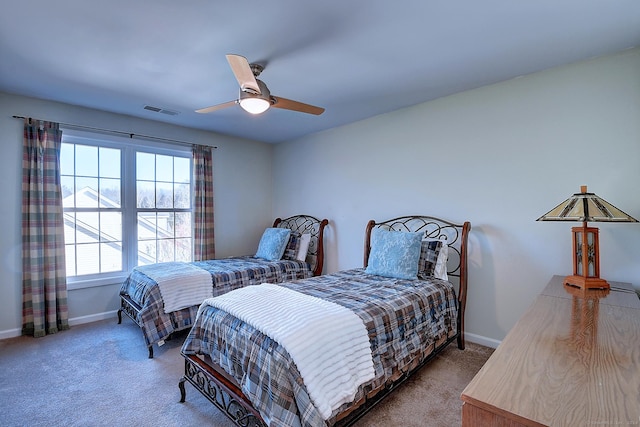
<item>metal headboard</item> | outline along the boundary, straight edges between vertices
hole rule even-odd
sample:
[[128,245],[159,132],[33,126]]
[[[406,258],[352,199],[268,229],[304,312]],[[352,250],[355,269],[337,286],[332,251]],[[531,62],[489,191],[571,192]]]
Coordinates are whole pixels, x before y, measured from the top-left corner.
[[445,239],[449,247],[449,258],[447,264],[447,275],[458,279],[449,281],[458,285],[457,299],[459,304],[458,317],[458,346],[464,349],[464,314],[466,303],[468,282],[467,271],[467,251],[468,235],[472,225],[467,221],[462,224],[458,224],[435,217],[416,215],[414,216],[403,216],[379,222],[372,220],[368,222],[365,235],[364,258],[364,267],[368,266],[368,261],[371,249],[371,231],[375,227],[396,231],[415,232],[424,232],[426,238]]
[[285,219],[277,218],[274,222],[273,227],[288,228],[301,234],[307,233],[311,235],[311,238],[307,255],[306,262],[310,264],[313,275],[317,276],[322,274],[324,259],[324,239],[323,237],[324,227],[328,225],[328,219],[321,220],[315,217],[308,215],[296,215]]

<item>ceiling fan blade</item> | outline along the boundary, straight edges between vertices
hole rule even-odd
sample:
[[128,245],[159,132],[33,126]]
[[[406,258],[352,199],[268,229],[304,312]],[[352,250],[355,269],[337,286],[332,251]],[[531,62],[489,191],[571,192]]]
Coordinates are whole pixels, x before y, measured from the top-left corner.
[[310,114],[319,115],[323,113],[326,110],[323,108],[300,102],[287,99],[282,97],[272,96],[272,99],[275,101],[271,107],[291,110]]
[[260,89],[250,65],[247,59],[241,55],[227,54],[226,57],[232,70],[240,86],[241,90],[245,91],[248,90],[256,94],[261,94]]
[[208,113],[216,111],[225,108],[230,107],[236,104],[238,100],[233,100],[235,101],[231,101],[200,109],[194,111],[200,113]]

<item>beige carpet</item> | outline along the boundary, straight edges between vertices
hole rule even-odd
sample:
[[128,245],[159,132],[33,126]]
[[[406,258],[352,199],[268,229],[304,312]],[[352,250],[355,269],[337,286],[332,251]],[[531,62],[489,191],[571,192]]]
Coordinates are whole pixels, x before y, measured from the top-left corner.
[[[140,330],[128,318],[120,325],[113,319],[73,327],[68,331],[38,339],[21,337],[0,341],[0,425],[5,426],[76,426],[80,427],[101,426],[232,426],[230,422],[198,392],[186,383],[187,399],[184,404],[178,403],[180,395],[177,384],[183,373],[183,360],[179,353],[184,333],[155,350],[155,358],[150,360]],[[461,408],[460,393],[491,354],[492,349],[468,343],[466,350],[460,352],[454,344],[358,422],[356,426],[419,426],[449,427],[461,424]]]

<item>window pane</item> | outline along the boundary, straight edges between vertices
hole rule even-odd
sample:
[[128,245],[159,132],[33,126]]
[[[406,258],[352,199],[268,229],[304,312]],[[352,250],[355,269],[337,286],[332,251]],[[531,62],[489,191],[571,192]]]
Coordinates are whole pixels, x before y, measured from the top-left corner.
[[174,238],[174,214],[171,212],[158,212],[157,218],[158,236],[159,239]]
[[60,171],[61,175],[74,175],[74,144],[61,143],[60,166]]
[[71,245],[67,244],[65,247],[65,255],[66,273],[67,277],[76,275],[76,262],[75,245],[71,244]]
[[61,176],[61,182],[63,202],[63,208],[71,208],[75,207],[75,186],[74,184],[75,180],[73,176]]
[[118,242],[118,246],[122,240],[122,216],[120,212],[100,212],[100,240],[103,242]]
[[138,213],[138,225],[137,229],[138,233],[138,240],[147,240],[156,238],[156,212],[146,212],[144,213]]
[[155,181],[155,156],[154,154],[138,152],[136,155],[136,176],[138,180]]
[[75,243],[75,213],[71,212],[64,212],[63,216],[64,220],[64,236],[65,244],[71,244]]
[[76,212],[76,238],[78,243],[90,243],[98,241],[99,223],[99,217],[97,212]]
[[117,208],[121,207],[121,202],[120,179],[100,179],[100,207],[113,208]]
[[141,181],[137,181],[136,185],[137,197],[137,208],[155,208],[155,185],[153,182]]
[[190,193],[191,189],[189,184],[175,184],[175,208],[184,209],[189,209],[191,206],[190,197]]
[[156,263],[156,243],[155,239],[150,241],[138,241],[138,265],[144,265]]
[[191,181],[191,172],[190,168],[191,164],[191,159],[179,157],[174,157],[174,181],[178,183],[184,183],[189,184]]
[[81,207],[98,208],[98,178],[76,178],[76,207]]
[[191,212],[175,212],[175,220],[174,231],[175,237],[191,237],[192,235]]
[[99,244],[95,243],[96,244],[85,244],[77,246],[77,271],[78,275],[94,274],[99,273]]
[[79,176],[85,176],[98,177],[98,149],[97,147],[81,145],[76,145],[76,153],[75,164],[76,170],[75,174]]
[[174,248],[174,239],[169,239],[167,240],[158,240],[158,247],[157,262],[167,262],[174,261],[175,257]]
[[173,182],[173,156],[156,155],[156,181]]
[[192,243],[190,238],[184,239],[175,239],[176,245],[176,261],[180,261],[187,262],[192,260]]
[[156,182],[156,208],[173,208],[173,183]]
[[100,147],[99,152],[100,160],[100,177],[107,178],[120,178],[121,167],[120,166],[120,149],[115,149]]
[[104,243],[100,245],[100,254],[101,272],[109,272],[118,271],[122,270],[122,249],[120,243]]

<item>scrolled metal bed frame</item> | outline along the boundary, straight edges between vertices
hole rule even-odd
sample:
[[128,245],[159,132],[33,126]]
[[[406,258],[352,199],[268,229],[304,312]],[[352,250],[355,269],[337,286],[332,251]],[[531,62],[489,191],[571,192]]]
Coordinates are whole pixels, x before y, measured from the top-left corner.
[[[352,425],[442,351],[452,342],[457,340],[458,349],[465,350],[464,333],[464,317],[468,287],[467,252],[468,237],[471,227],[470,221],[458,224],[434,217],[417,215],[399,217],[381,222],[369,221],[365,229],[364,266],[367,266],[371,248],[371,230],[376,227],[397,231],[424,232],[427,238],[445,239],[449,247],[449,257],[447,265],[447,273],[451,282],[457,286],[457,300],[458,304],[457,321],[457,333],[433,348],[429,354],[419,365],[396,380],[356,403],[349,409],[336,417],[335,426],[343,427]],[[222,369],[203,357],[183,354],[185,361],[185,373],[179,382],[180,402],[184,402],[186,398],[185,382],[189,382],[231,420],[237,425],[243,427],[267,427],[259,413],[243,393],[236,382]]]
[[[327,219],[321,219],[308,215],[295,215],[284,219],[276,218],[272,227],[288,228],[301,234],[307,233],[311,234],[311,238],[306,259],[310,266],[314,276],[321,275],[323,270],[324,260],[324,228],[329,224]],[[118,320],[119,325],[122,321],[122,313],[129,317],[141,330],[143,326],[139,320],[139,314],[142,309],[141,306],[127,295],[120,295],[120,308],[117,312]],[[148,357],[153,359],[153,344],[148,345]],[[183,328],[174,330],[175,333],[192,325],[188,325]]]

